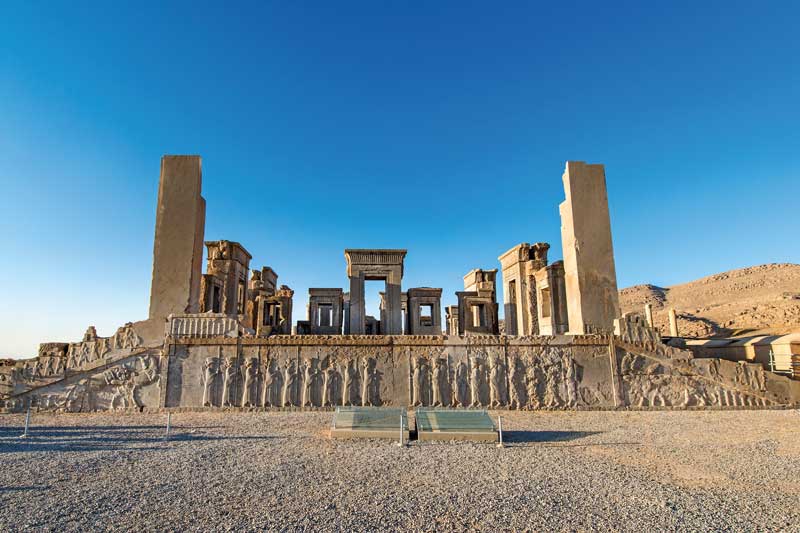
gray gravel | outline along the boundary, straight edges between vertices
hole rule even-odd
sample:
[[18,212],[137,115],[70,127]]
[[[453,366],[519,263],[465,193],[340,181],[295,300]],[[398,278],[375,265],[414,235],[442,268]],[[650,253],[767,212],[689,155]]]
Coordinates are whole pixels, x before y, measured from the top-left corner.
[[325,434],[332,416],[328,413],[174,413],[174,438],[163,441],[165,414],[34,415],[31,438],[20,440],[22,415],[0,415],[0,531],[170,530],[174,531],[291,530],[433,530],[668,531],[701,530],[734,531],[800,531],[800,411],[775,411],[502,413],[510,444],[504,450],[488,444],[412,442],[406,449],[385,441],[330,441]]

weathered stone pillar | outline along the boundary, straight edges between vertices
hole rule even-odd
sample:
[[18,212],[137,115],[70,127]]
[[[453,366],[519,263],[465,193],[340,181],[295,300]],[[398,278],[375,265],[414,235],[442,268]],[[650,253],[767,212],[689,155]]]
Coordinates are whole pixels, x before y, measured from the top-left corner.
[[353,335],[361,335],[365,334],[365,320],[364,279],[363,272],[349,277],[350,282],[349,319],[349,333]]
[[678,337],[679,335],[677,321],[677,317],[676,312],[674,308],[669,308],[669,317],[670,337]]
[[381,324],[382,334],[389,335],[400,335],[403,333],[402,318],[401,279],[399,273],[392,272],[387,278],[386,283],[386,299],[387,303],[386,312],[386,322]]
[[613,321],[620,315],[617,285],[604,169],[603,165],[569,161],[566,166],[563,178],[566,199],[560,206],[562,240],[569,325],[569,334],[581,334],[613,331]]
[[645,315],[646,321],[649,327],[653,328],[654,326],[654,322],[652,312],[652,304],[648,303],[646,304],[645,305]]
[[149,313],[149,319],[156,321],[165,320],[169,314],[195,313],[199,312],[199,302],[205,215],[205,202],[201,195],[202,170],[200,156],[162,156],[154,244],[154,254]]

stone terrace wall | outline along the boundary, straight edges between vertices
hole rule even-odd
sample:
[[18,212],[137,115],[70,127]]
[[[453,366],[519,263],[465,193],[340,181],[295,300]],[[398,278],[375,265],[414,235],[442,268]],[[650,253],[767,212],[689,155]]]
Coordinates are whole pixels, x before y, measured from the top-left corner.
[[165,351],[168,360],[163,402],[164,407],[236,406],[283,407],[328,407],[337,405],[491,407],[505,407],[523,409],[576,407],[615,407],[609,337],[597,336],[524,337],[360,336],[277,336],[268,338],[170,338]]

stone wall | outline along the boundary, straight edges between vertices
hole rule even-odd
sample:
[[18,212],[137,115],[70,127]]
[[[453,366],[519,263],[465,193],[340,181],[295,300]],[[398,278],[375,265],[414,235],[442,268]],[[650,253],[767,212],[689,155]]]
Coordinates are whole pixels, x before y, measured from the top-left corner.
[[[5,408],[19,411],[30,405],[39,409],[68,412],[121,409],[202,408],[236,407],[241,408],[321,409],[344,405],[408,407],[429,406],[516,409],[611,409],[616,408],[767,407],[798,404],[800,383],[765,371],[758,365],[692,357],[691,352],[667,346],[641,318],[631,315],[617,321],[617,335],[499,336],[378,336],[324,335],[259,337],[250,335],[225,315],[194,314],[169,317],[163,344],[156,347],[139,344],[135,329],[128,323],[106,342],[112,349],[79,366],[69,362],[64,373],[5,389]],[[100,341],[89,328],[83,342],[66,345],[43,345],[41,356],[24,364],[41,369],[55,352],[66,354],[68,361],[92,350]],[[6,369],[0,369],[0,375],[11,376]]]

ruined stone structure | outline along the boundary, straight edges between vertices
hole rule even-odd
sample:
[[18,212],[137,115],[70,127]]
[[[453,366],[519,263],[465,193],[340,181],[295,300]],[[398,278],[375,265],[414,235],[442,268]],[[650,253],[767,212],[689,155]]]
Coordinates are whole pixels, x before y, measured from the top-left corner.
[[610,332],[613,328],[613,320],[619,316],[619,301],[614,260],[604,167],[580,162],[567,162],[563,177],[566,199],[560,206],[562,242],[569,323],[569,333],[576,334]]
[[317,335],[332,335],[341,334],[344,314],[344,302],[342,288],[310,288],[309,292],[308,319],[304,322],[298,322],[297,333],[301,334],[305,333]]
[[[149,319],[122,325],[111,337],[102,337],[90,326],[78,342],[43,342],[35,359],[0,362],[0,409],[12,410],[35,409],[72,412],[102,410],[191,407],[224,408],[322,409],[338,406],[416,406],[481,407],[511,409],[715,407],[765,407],[796,404],[800,398],[800,382],[765,371],[761,365],[695,357],[689,351],[666,345],[648,320],[637,314],[619,315],[603,166],[569,162],[564,175],[566,201],[561,205],[564,260],[548,263],[546,243],[520,244],[500,256],[505,292],[506,335],[499,335],[496,270],[474,269],[464,276],[464,290],[456,293],[458,305],[447,305],[444,335],[442,329],[441,288],[401,288],[406,250],[345,250],[349,293],[340,288],[316,288],[309,291],[308,317],[291,333],[292,292],[269,266],[248,274],[251,256],[240,243],[225,240],[209,241],[205,275],[201,263],[205,205],[200,193],[200,158],[193,156],[164,156],[162,163],[155,236],[153,281]],[[385,280],[379,319],[365,315],[364,281]]]
[[496,279],[497,269],[490,270],[474,269],[464,276],[464,290],[456,293],[458,300],[458,335],[482,334],[487,335],[499,335],[499,328],[498,307],[496,295]]
[[441,299],[442,289],[438,288],[412,288],[407,291],[407,323],[406,332],[410,335],[442,335],[441,312]]
[[504,286],[504,302],[506,335],[552,335],[565,333],[568,327],[563,262],[558,261],[548,266],[547,255],[550,245],[546,243],[537,243],[533,245],[523,243],[516,246],[498,258],[501,263]]

